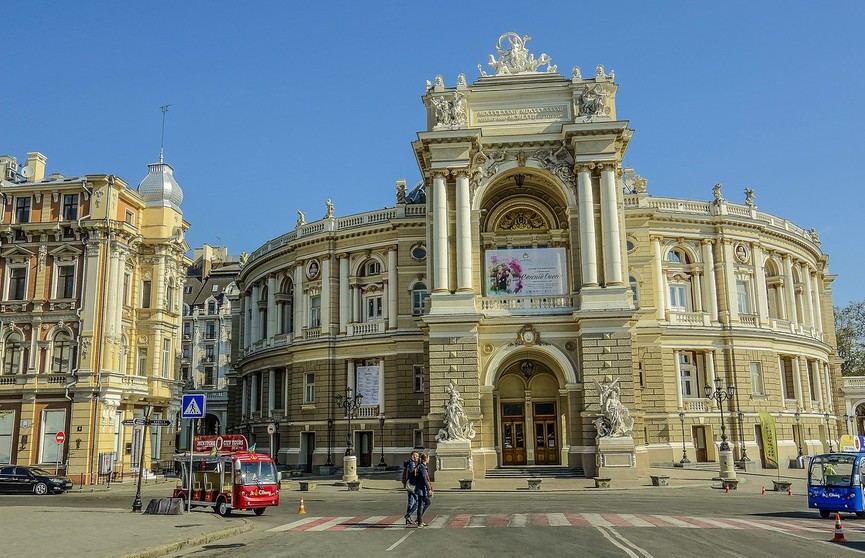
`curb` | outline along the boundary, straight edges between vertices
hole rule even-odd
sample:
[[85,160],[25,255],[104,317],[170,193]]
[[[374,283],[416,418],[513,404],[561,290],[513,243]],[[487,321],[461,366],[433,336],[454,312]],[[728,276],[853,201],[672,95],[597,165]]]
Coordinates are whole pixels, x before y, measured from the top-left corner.
[[185,540],[169,543],[154,547],[141,551],[121,555],[121,558],[155,558],[176,552],[185,548],[198,546],[218,540],[235,536],[249,531],[253,529],[255,525],[245,519],[241,519],[243,523],[235,527],[209,533]]

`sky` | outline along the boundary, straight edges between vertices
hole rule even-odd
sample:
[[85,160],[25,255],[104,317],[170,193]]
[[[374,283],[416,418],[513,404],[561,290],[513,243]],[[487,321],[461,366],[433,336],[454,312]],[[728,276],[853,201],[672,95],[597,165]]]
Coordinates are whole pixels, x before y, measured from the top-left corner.
[[449,87],[461,72],[473,83],[502,33],[512,31],[533,37],[527,46],[533,54],[547,53],[566,77],[577,64],[590,76],[598,63],[616,71],[618,118],[636,130],[623,163],[647,179],[650,195],[710,200],[712,185],[721,181],[726,199],[742,204],[745,186],[754,189],[758,209],[817,230],[830,262],[836,306],[865,298],[859,278],[865,275],[865,260],[849,237],[860,225],[865,192],[853,173],[865,149],[862,102],[865,80],[864,2],[698,2],[597,1],[460,3],[396,2],[111,2],[53,2],[13,0],[4,3],[7,22],[3,34],[4,86],[0,88],[0,154],[14,155],[23,165],[30,150],[47,155],[47,174],[115,174],[135,188],[159,154],[163,105],[170,105],[165,126],[165,156],[184,192],[183,209],[189,246],[225,245],[233,255],[250,251],[293,228],[300,208],[311,222],[325,216],[325,200],[331,197],[338,217],[395,205],[395,180],[405,178],[410,188],[421,180],[410,144],[426,126],[422,97],[426,83],[440,73]]

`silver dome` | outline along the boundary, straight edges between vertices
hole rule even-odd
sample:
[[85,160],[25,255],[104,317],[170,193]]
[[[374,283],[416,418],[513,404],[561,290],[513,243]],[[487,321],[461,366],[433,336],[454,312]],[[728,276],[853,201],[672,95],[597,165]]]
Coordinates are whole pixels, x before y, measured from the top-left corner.
[[183,199],[183,193],[173,176],[173,169],[169,164],[162,162],[148,164],[148,173],[138,186],[137,190],[149,207],[160,206],[168,206],[180,211],[180,205]]

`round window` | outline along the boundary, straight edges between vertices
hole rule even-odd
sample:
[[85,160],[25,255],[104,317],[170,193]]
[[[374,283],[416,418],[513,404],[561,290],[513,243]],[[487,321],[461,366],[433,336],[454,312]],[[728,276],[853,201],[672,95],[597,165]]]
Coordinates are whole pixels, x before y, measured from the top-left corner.
[[629,253],[633,251],[636,247],[636,245],[631,240],[627,240],[626,243],[626,248]]
[[421,260],[425,259],[427,254],[425,246],[415,246],[410,253],[412,257],[417,260]]

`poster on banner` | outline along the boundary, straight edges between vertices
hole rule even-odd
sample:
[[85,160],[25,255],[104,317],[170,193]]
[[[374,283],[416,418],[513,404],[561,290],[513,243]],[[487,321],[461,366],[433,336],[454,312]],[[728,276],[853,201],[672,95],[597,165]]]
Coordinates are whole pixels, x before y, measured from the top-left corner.
[[375,365],[369,366],[357,366],[356,371],[356,389],[358,393],[363,395],[362,405],[379,405],[380,373],[380,366]]
[[779,461],[778,455],[777,436],[775,420],[768,412],[760,411],[759,413],[762,439],[763,451],[767,469],[779,469],[778,461]]
[[537,249],[512,249],[486,250],[485,257],[486,291],[488,296],[511,296],[516,295],[531,296],[562,295],[567,293],[566,253],[564,248],[539,248]]

